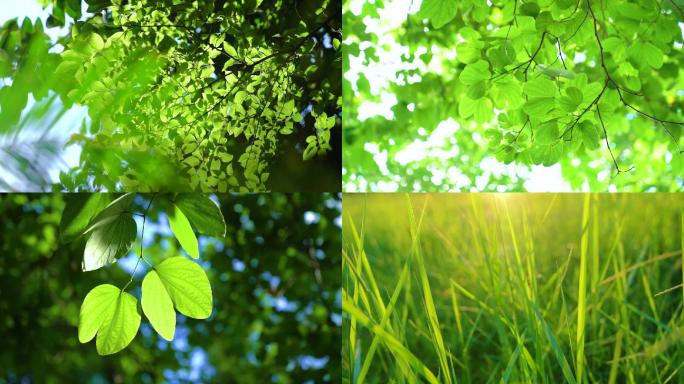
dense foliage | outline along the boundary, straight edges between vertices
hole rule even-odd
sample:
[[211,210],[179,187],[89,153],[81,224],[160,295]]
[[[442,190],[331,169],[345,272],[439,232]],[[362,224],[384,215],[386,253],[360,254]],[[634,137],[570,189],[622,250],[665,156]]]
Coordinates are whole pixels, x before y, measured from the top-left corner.
[[[340,134],[341,88],[339,42],[341,38],[340,3],[333,1],[242,0],[161,1],[91,0],[41,0],[52,9],[46,27],[40,20],[8,21],[0,30],[0,77],[10,77],[0,92],[0,133],[15,130],[30,94],[42,107],[33,112],[44,115],[58,97],[67,107],[73,104],[87,106],[88,114],[80,129],[75,126],[69,144],[82,147],[79,166],[62,173],[59,188],[70,190],[185,190],[224,191],[301,190],[303,182],[306,189],[335,191],[339,189],[340,143],[335,137]],[[65,26],[70,31],[53,45],[43,30],[47,27]],[[310,180],[312,170],[321,174],[320,179]]]
[[356,383],[418,382],[433,383],[684,383],[684,322],[683,250],[684,246],[684,200],[681,194],[643,194],[416,194],[409,196],[345,195],[343,237],[343,380]]
[[[345,1],[344,71],[348,74],[344,80],[344,181],[346,189],[457,190],[522,190],[527,167],[560,164],[563,177],[573,189],[588,188],[593,191],[620,190],[681,190],[683,161],[679,151],[684,121],[682,25],[684,3],[680,0],[665,1],[545,0],[484,1],[424,0],[415,4],[410,13],[388,20],[389,11],[405,3],[379,0],[374,2]],[[416,141],[424,142],[445,120],[459,123],[454,133],[408,162],[396,156]],[[396,70],[379,90],[359,66],[374,66],[396,57],[401,62],[392,66]],[[394,97],[389,115],[359,116],[360,109]],[[393,26],[384,34],[373,33],[388,24]],[[380,155],[388,158],[386,163],[376,161]]]
[[[0,195],[0,305],[0,335],[5,350],[0,355],[0,382],[34,382],[57,383],[73,381],[75,377],[84,382],[256,382],[339,382],[340,292],[340,196],[315,194],[229,196],[221,194],[217,199],[226,223],[226,235],[202,236],[196,219],[188,213],[187,218],[199,232],[198,249],[200,258],[196,261],[169,228],[168,212],[174,212],[172,205],[166,205],[174,195],[137,195],[129,206],[138,227],[131,249],[114,264],[88,272],[83,271],[84,252],[91,239],[87,234],[62,245],[59,240],[69,233],[66,223],[80,220],[62,220],[69,215],[65,208],[81,195],[44,194],[40,195]],[[134,300],[144,299],[151,270],[145,261],[131,274],[142,249],[147,262],[156,267],[160,276],[168,272],[160,265],[181,258],[200,267],[209,279],[213,299],[211,316],[203,321],[177,314],[173,341],[166,341],[149,322],[144,306],[140,309],[141,323],[130,344],[120,352],[107,356],[97,355],[94,343],[80,344],[78,336],[79,314],[84,298],[96,285],[106,283],[126,290]],[[143,213],[145,217],[145,232],[142,238]]]

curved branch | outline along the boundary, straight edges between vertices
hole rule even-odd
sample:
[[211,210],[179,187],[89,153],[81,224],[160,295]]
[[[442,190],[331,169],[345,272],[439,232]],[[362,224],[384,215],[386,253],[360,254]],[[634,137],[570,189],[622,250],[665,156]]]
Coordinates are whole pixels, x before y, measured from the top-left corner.
[[627,171],[621,170],[613,153],[609,143],[607,131],[605,127],[603,119],[601,115],[599,106],[596,103],[596,109],[601,126],[604,133],[604,138],[606,145],[614,164],[617,171],[616,176],[623,172],[625,173],[634,170],[633,164]]

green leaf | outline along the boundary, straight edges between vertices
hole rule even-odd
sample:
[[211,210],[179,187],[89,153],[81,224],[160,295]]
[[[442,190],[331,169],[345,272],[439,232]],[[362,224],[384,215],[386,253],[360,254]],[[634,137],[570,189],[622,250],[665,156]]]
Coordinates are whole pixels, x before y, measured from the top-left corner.
[[449,22],[456,16],[458,8],[456,0],[423,0],[419,13],[420,17],[429,18],[435,29],[441,28]]
[[661,50],[651,43],[647,42],[645,43],[639,42],[632,46],[632,55],[637,61],[644,62],[653,68],[658,69],[662,67],[663,63],[663,53]]
[[476,100],[474,106],[473,114],[475,121],[479,123],[483,123],[491,121],[494,116],[494,111],[490,100],[486,98],[481,98]]
[[475,109],[475,105],[477,101],[472,99],[468,97],[462,97],[458,105],[458,110],[460,118],[466,119],[473,115]]
[[555,102],[553,98],[530,98],[523,106],[523,110],[531,117],[542,117],[552,110],[555,106]]
[[559,161],[563,151],[563,143],[560,139],[554,144],[545,147],[544,153],[544,157],[542,163],[545,166],[551,166]]
[[528,81],[523,87],[523,90],[526,95],[531,98],[554,98],[556,91],[556,86],[554,82],[546,78],[540,77]]
[[600,136],[596,125],[589,121],[586,120],[581,122],[579,126],[582,137],[582,141],[587,148],[591,149],[595,149],[601,146],[599,142]]
[[498,146],[503,138],[502,132],[498,129],[488,129],[484,131],[484,136],[488,139],[489,143],[488,146],[493,147]]
[[484,81],[477,83],[470,87],[469,88],[467,94],[470,98],[474,100],[483,97],[486,91],[486,87]]
[[209,281],[203,269],[197,264],[183,257],[171,257],[162,262],[156,269],[160,279],[178,311],[186,316],[198,319],[208,318],[211,314],[212,310],[212,294]]
[[565,91],[566,94],[559,99],[559,104],[560,108],[567,112],[571,112],[576,110],[581,103],[583,98],[582,92],[579,88],[575,87],[568,87]]
[[120,196],[110,203],[103,209],[97,215],[92,221],[85,232],[86,233],[90,232],[107,223],[123,212],[128,211],[135,195],[134,193],[128,193]]
[[115,200],[100,212],[86,231],[90,236],[86,244],[82,266],[83,271],[92,271],[114,262],[120,257],[127,253],[136,236],[136,224],[131,213],[126,211],[129,207],[134,195],[135,194],[126,194]]
[[496,106],[501,109],[516,109],[522,106],[525,101],[523,97],[521,88],[517,82],[511,81],[496,81],[491,90],[492,98]]
[[110,284],[103,284],[92,289],[86,296],[81,306],[80,313],[78,331],[78,335],[80,343],[85,343],[93,339],[96,335],[102,324],[107,318],[111,317],[111,313],[114,306],[112,305],[118,297],[120,289]]
[[187,218],[179,208],[178,206],[174,206],[174,211],[172,215],[168,215],[169,224],[172,231],[185,251],[192,257],[196,259],[199,258],[198,241]]
[[621,2],[619,6],[615,9],[625,17],[637,21],[641,20],[645,14],[644,9],[637,4],[626,2]]
[[556,0],[556,2],[555,2],[558,7],[562,9],[566,9],[573,5],[577,4],[577,0]]
[[94,193],[92,194],[65,194],[65,207],[61,217],[60,226],[61,240],[65,242],[69,242],[83,233],[93,217],[96,215],[109,204],[111,200],[111,195],[104,193]]
[[197,194],[179,194],[175,200],[175,204],[185,215],[198,232],[211,236],[224,237],[226,229],[224,218],[219,208],[207,195]]
[[476,62],[468,65],[464,69],[459,76],[460,81],[464,84],[469,85],[473,85],[478,83],[489,78],[490,77],[489,66],[487,62],[483,60],[480,60]]
[[535,2],[531,2],[527,1],[521,5],[521,9],[520,10],[522,15],[528,16],[535,17],[539,15],[540,9],[539,5]]
[[474,41],[467,41],[469,42],[460,43],[455,46],[456,54],[456,59],[463,63],[470,63],[475,61],[480,58],[481,50],[481,44],[477,44],[480,42]]
[[510,145],[505,145],[501,150],[496,153],[496,159],[506,164],[510,164],[511,162],[515,160],[517,153],[514,147]]
[[534,138],[537,143],[547,145],[556,142],[559,138],[559,130],[557,125],[555,121],[551,121],[543,124],[536,129],[534,133]]
[[153,327],[164,339],[171,341],[174,337],[176,321],[176,316],[172,301],[157,272],[153,270],[148,273],[145,277],[142,284],[142,293],[141,302],[143,311]]
[[81,307],[79,318],[79,341],[84,344],[97,335],[96,344],[98,354],[103,355],[113,354],[122,350],[133,340],[140,325],[141,317],[137,307],[137,300],[131,295],[110,284],[104,284],[94,288],[86,296]]

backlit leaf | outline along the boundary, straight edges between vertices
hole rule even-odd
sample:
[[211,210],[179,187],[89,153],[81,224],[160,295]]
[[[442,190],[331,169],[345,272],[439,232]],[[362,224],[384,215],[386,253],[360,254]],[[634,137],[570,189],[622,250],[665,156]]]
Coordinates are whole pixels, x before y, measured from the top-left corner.
[[198,258],[199,256],[198,241],[188,220],[181,210],[175,205],[173,213],[168,215],[169,224],[172,231],[185,251],[193,258]]
[[195,228],[199,232],[207,235],[221,237],[225,236],[226,227],[223,216],[219,208],[207,195],[199,194],[179,194],[175,200],[175,204],[185,215],[190,222]]
[[183,257],[172,257],[163,261],[156,269],[160,279],[174,304],[175,308],[181,313],[189,317],[199,319],[203,319],[209,317],[212,311],[212,294],[210,284],[205,272],[199,265]]
[[153,270],[148,273],[145,277],[142,284],[142,294],[141,299],[142,309],[145,315],[149,320],[154,329],[165,339],[170,341],[174,338],[176,319],[176,314],[170,297],[157,272]]
[[79,341],[84,344],[96,336],[96,345],[98,354],[103,355],[113,354],[122,350],[133,340],[140,325],[141,317],[138,311],[136,299],[131,295],[110,284],[103,284],[92,289],[85,298],[81,307],[79,319]]
[[481,60],[474,63],[467,65],[460,75],[459,78],[461,82],[467,85],[473,85],[478,83],[489,78],[490,74],[489,69],[487,62]]
[[458,9],[456,0],[423,0],[419,13],[422,17],[430,19],[432,25],[436,28],[441,28],[455,17]]

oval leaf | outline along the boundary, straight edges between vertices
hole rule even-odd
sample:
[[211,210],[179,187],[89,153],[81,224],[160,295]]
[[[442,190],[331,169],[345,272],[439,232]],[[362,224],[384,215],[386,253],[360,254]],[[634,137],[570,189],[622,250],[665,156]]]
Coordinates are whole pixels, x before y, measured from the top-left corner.
[[122,350],[132,341],[137,333],[141,320],[141,316],[138,311],[136,298],[125,292],[120,292],[117,298],[112,317],[109,321],[104,321],[98,333],[96,341],[97,352],[101,355],[106,355],[113,354]]
[[211,314],[212,310],[212,294],[210,284],[205,272],[199,265],[183,257],[171,257],[162,262],[156,269],[160,279],[178,311],[186,316],[198,319],[208,318]]
[[179,194],[175,200],[175,204],[186,216],[198,232],[212,236],[225,236],[226,227],[223,216],[219,208],[207,195],[199,194]]
[[173,339],[175,331],[176,319],[175,311],[170,297],[159,277],[156,271],[150,271],[143,280],[142,287],[142,295],[141,299],[142,309],[153,327],[163,338],[169,341]]
[[173,215],[168,216],[170,227],[175,236],[185,251],[192,257],[196,259],[199,258],[198,241],[188,220],[181,210],[175,205]]
[[135,221],[130,213],[121,213],[105,223],[97,227],[92,233],[86,244],[82,266],[83,271],[92,271],[114,262],[120,257],[127,253],[136,237],[136,225]]

